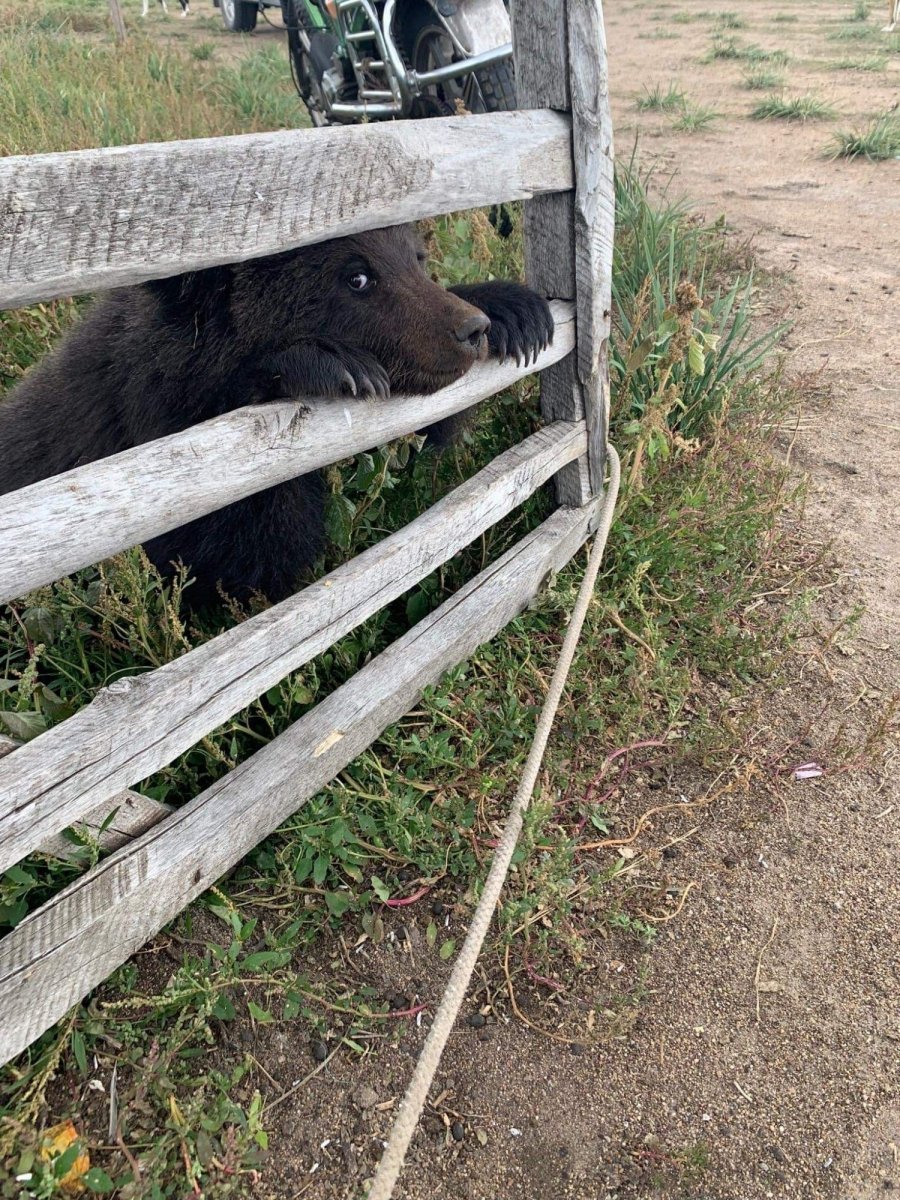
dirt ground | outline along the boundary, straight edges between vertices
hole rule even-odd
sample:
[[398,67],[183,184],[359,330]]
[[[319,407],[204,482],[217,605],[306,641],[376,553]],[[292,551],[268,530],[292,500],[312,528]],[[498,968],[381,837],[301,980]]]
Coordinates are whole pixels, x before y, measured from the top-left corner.
[[[647,954],[612,939],[593,967],[612,1035],[599,1050],[573,1047],[501,1018],[471,1019],[498,981],[483,979],[446,1051],[432,1105],[413,1143],[397,1200],[601,1200],[605,1197],[711,1200],[868,1200],[900,1189],[900,764],[895,731],[864,746],[900,685],[900,415],[897,409],[900,292],[900,170],[896,163],[825,161],[828,123],[756,122],[746,116],[759,94],[742,88],[740,62],[702,62],[715,26],[707,1],[609,3],[607,24],[618,153],[624,155],[640,130],[639,157],[711,219],[724,214],[736,236],[748,238],[771,283],[761,295],[763,314],[794,321],[787,370],[801,385],[803,412],[781,435],[783,452],[810,484],[799,534],[812,551],[830,542],[841,567],[812,616],[815,629],[788,668],[789,683],[755,720],[758,772],[749,789],[649,825],[633,865],[685,900]],[[229,1032],[261,1065],[246,1088],[261,1087],[278,1116],[258,1196],[315,1200],[355,1198],[375,1165],[425,1034],[410,1020],[359,1066],[340,1055],[295,1087],[315,1063],[279,1028]],[[828,37],[852,7],[850,0],[824,0],[813,7],[795,0],[729,0],[729,9],[747,23],[736,38],[790,52],[788,92],[829,99],[850,125],[896,103],[900,55],[885,72],[831,71],[827,59],[877,52],[878,42],[839,44]],[[423,938],[431,913],[408,909],[404,936],[335,956],[414,1002],[440,996],[443,969]],[[672,82],[722,115],[710,129],[692,135],[672,132],[670,117],[635,110],[642,88]],[[625,794],[619,818],[627,825],[659,798],[696,800],[709,781],[674,776],[658,792],[641,783]],[[824,765],[819,778],[794,781],[790,767],[809,761]],[[841,766],[828,766],[839,739],[862,749]],[[561,996],[554,1005],[560,1016],[597,998]],[[537,1025],[555,1027],[546,1003],[524,1011]],[[262,29],[235,54],[281,35]],[[455,912],[449,903],[445,919],[456,937]]]
[[[802,383],[803,411],[783,436],[783,451],[810,482],[801,535],[812,548],[831,542],[842,569],[813,616],[820,635],[799,648],[790,683],[760,717],[753,736],[771,749],[758,784],[652,831],[639,847],[649,872],[661,872],[688,899],[645,960],[615,948],[595,968],[607,995],[620,975],[623,1003],[617,1036],[600,1049],[577,1052],[515,1023],[460,1024],[446,1052],[433,1105],[417,1135],[396,1196],[412,1200],[456,1196],[469,1200],[598,1200],[603,1197],[692,1197],[698,1200],[865,1200],[900,1189],[900,783],[896,734],[881,739],[851,770],[827,767],[839,726],[861,746],[900,684],[900,419],[897,409],[900,174],[895,163],[825,161],[830,125],[748,120],[756,94],[741,87],[741,63],[700,61],[711,40],[714,20],[702,0],[677,5],[608,4],[607,23],[618,150],[622,155],[640,128],[639,156],[704,212],[749,238],[773,285],[762,305],[794,322],[787,372]],[[366,1066],[336,1061],[279,1103],[280,1122],[262,1192],[321,1200],[356,1195],[375,1163],[424,1034],[411,1028]],[[827,70],[827,59],[879,49],[829,39],[850,5],[731,0],[728,7],[747,23],[738,38],[791,53],[788,92],[827,98],[850,125],[896,103],[900,61],[879,73]],[[673,133],[666,115],[638,114],[634,102],[644,87],[672,82],[723,116],[704,133]],[[414,996],[420,975],[425,917],[407,917],[408,942],[386,942],[370,966]],[[297,1078],[296,1048],[266,1033],[254,1051],[283,1090]],[[824,764],[823,776],[796,782],[789,768],[808,760]],[[697,796],[697,780],[668,780],[672,798]],[[622,802],[625,819],[648,807],[638,788]],[[852,628],[845,623],[861,603],[866,611]],[[429,993],[441,982],[428,970]],[[697,18],[672,22],[675,11]]]

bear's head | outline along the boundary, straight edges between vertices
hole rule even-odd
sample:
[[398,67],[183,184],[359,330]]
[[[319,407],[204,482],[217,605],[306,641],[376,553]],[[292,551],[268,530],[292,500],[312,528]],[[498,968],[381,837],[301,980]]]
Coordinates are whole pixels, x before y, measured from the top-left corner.
[[486,356],[486,335],[491,323],[484,313],[435,283],[426,272],[426,255],[417,231],[409,225],[370,231],[151,285],[159,299],[166,293],[186,325],[196,328],[200,307],[212,325],[227,319],[229,337],[243,356],[275,354],[306,338],[345,343],[371,351],[386,370],[394,392],[430,393],[460,378],[478,358]]

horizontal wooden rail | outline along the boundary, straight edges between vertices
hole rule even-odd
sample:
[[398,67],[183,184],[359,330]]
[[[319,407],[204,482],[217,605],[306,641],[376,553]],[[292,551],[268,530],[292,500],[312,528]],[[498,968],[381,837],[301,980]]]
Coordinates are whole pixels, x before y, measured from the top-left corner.
[[271,403],[244,408],[0,497],[0,601],[11,599],[259,490],[365,450],[460,411],[568,354],[574,346],[574,323],[571,305],[554,304],[555,340],[530,368],[492,362],[477,365],[459,381],[430,396],[394,397],[388,401],[352,400]]
[[21,747],[0,764],[0,871],[17,862],[61,829],[91,813],[103,801],[163,767],[272,686],[410,588],[520,504],[559,469],[586,451],[585,426],[557,423],[507,451],[413,522],[294,596],[152,672],[120,679],[98,694],[93,702],[53,729]]
[[101,863],[39,909],[0,942],[0,1064],[22,1050],[297,809],[412,706],[425,689],[523,610],[551,571],[560,569],[583,543],[597,510],[593,503],[581,509],[561,509],[270,744],[132,844]]
[[399,224],[429,216],[572,188],[573,184],[570,119],[549,111],[520,112],[236,136],[0,159],[0,308],[108,288],[268,254],[373,228]]

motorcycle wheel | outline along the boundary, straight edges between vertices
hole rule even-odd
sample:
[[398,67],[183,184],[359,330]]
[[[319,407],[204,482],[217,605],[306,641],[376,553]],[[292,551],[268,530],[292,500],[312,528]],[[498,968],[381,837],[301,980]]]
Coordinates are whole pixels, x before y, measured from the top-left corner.
[[301,29],[311,37],[316,31],[306,12],[303,0],[284,0],[283,14],[288,30],[289,59],[292,78],[296,89],[307,110],[313,127],[324,127],[329,124],[325,102],[318,85],[314,69],[300,36]]
[[[517,104],[512,62],[503,62],[477,71],[459,80],[452,80],[427,88],[413,110],[412,116],[433,116],[436,110],[456,112],[460,102],[471,114],[515,110]],[[400,39],[412,69],[420,74],[446,65],[458,59],[450,38],[432,9],[425,3],[413,7],[401,16]]]
[[[460,102],[471,114],[516,110],[516,96],[513,65],[508,61],[477,71],[466,77],[428,88],[416,101],[411,116],[421,118],[456,114]],[[451,63],[457,56],[450,38],[429,5],[419,4],[403,16],[400,37],[412,69],[420,73]],[[489,218],[501,237],[507,238],[513,230],[512,221],[506,204],[491,207]]]

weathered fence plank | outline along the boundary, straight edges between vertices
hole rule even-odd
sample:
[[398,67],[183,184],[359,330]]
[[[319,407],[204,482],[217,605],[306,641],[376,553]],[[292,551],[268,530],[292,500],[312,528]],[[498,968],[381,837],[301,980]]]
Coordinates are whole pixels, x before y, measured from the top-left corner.
[[578,348],[576,357],[559,362],[542,375],[542,407],[546,420],[588,420],[589,453],[585,460],[568,465],[557,479],[557,495],[561,504],[581,504],[602,489],[608,414],[607,346],[610,324],[614,200],[611,120],[609,111],[606,49],[600,0],[562,0],[537,16],[532,5],[513,0],[512,17],[520,104],[572,110],[576,180],[574,193],[540,195],[525,205],[526,273],[529,283],[544,295],[576,301]]
[[0,871],[17,862],[63,827],[86,817],[100,801],[160,769],[279,681],[402,594],[519,505],[564,464],[586,451],[586,427],[560,424],[542,430],[506,452],[410,524],[289,599],[239,625],[152,672],[118,680],[72,717],[24,746],[0,765]]
[[559,570],[583,543],[595,514],[594,504],[583,509],[558,511],[282,735],[126,849],[111,856],[27,918],[0,945],[0,1064],[18,1053],[275,828],[411,707],[423,690],[521,612],[551,570]]
[[[77,823],[106,851],[113,851],[129,843],[159,822],[172,811],[171,807],[134,791],[126,790],[113,796],[90,808]],[[37,846],[38,851],[61,859],[76,860],[79,846],[55,831]],[[22,746],[20,742],[0,734],[0,759]]]
[[558,113],[518,112],[247,135],[33,156],[15,156],[0,160],[0,308],[106,288],[272,253],[368,229],[568,188],[573,186],[570,122]]
[[578,339],[576,359],[588,429],[590,480],[593,493],[602,491],[609,416],[608,344],[611,325],[611,298],[615,204],[612,124],[608,92],[608,62],[601,0],[566,0],[568,22],[569,54],[576,181],[574,201],[574,232]]
[[553,343],[530,368],[512,362],[476,364],[460,381],[430,396],[394,397],[387,402],[364,400],[278,402],[239,409],[179,433],[134,448],[0,497],[0,601],[10,599],[261,489],[370,448],[458,412],[570,353],[575,343],[571,306],[553,305],[555,330]]

